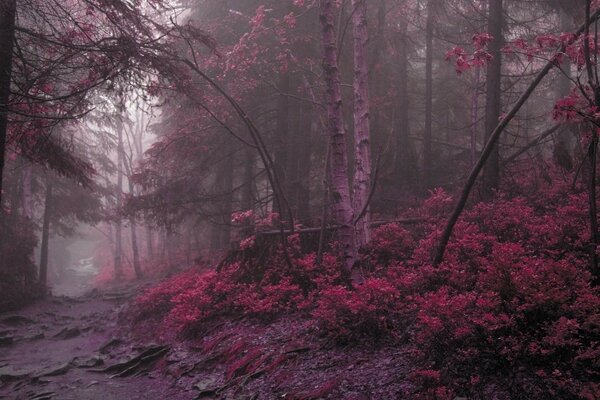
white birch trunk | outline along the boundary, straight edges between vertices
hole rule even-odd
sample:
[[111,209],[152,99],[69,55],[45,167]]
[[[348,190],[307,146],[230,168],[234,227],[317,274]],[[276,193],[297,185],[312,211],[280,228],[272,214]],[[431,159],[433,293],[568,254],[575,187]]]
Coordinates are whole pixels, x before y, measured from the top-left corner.
[[355,232],[353,224],[354,214],[350,195],[346,138],[343,124],[342,101],[337,55],[337,45],[334,24],[335,19],[334,12],[334,0],[320,0],[320,18],[322,30],[323,60],[324,79],[326,84],[327,126],[330,139],[331,153],[332,197],[332,213],[335,223],[339,226],[338,233],[338,239],[342,246],[345,271],[351,276],[356,258],[356,251]]
[[[368,53],[367,44],[369,38],[367,25],[366,10],[366,0],[352,0],[353,11],[354,61],[354,131],[355,153],[355,165],[353,185],[353,202],[354,214],[358,217],[367,203],[371,186],[371,156],[370,133],[369,90],[368,62],[367,57]],[[370,211],[367,209],[363,216],[355,225],[357,247],[363,246],[370,241]]]

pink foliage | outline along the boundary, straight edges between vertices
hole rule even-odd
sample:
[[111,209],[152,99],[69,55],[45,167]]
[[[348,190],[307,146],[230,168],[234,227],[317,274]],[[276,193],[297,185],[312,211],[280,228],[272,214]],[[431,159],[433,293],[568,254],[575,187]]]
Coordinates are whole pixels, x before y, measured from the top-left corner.
[[[395,224],[385,225],[373,231],[373,242],[363,250],[361,262],[365,276],[364,284],[351,288],[341,273],[341,265],[335,254],[326,254],[319,265],[315,254],[300,255],[298,235],[289,238],[292,268],[287,267],[282,251],[277,250],[267,259],[258,259],[253,256],[224,265],[217,271],[180,275],[148,291],[138,299],[131,312],[139,320],[150,318],[161,321],[162,329],[190,335],[201,331],[208,322],[222,316],[245,316],[263,321],[290,314],[311,321],[317,334],[345,343],[358,343],[369,338],[411,345],[415,369],[411,377],[415,389],[406,396],[424,399],[452,399],[458,396],[489,398],[490,393],[525,394],[531,398],[594,398],[600,379],[596,366],[600,359],[599,326],[600,293],[590,282],[586,245],[588,241],[586,194],[571,190],[568,180],[555,174],[552,183],[537,185],[538,192],[531,194],[529,178],[511,182],[494,202],[476,204],[466,211],[456,228],[443,263],[437,268],[430,266],[431,255],[453,201],[450,195],[441,190],[434,191],[418,212],[425,221],[411,231]],[[262,355],[250,352],[237,356],[229,371],[230,376],[255,369]]]

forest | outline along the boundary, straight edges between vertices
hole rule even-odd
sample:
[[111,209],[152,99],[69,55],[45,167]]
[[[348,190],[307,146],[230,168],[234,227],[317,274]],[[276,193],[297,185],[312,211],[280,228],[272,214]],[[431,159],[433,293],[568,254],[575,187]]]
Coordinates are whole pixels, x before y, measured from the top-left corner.
[[600,399],[600,253],[598,152],[600,137],[600,0],[0,0],[0,399],[46,400],[225,399],[259,400],[376,399],[459,400]]

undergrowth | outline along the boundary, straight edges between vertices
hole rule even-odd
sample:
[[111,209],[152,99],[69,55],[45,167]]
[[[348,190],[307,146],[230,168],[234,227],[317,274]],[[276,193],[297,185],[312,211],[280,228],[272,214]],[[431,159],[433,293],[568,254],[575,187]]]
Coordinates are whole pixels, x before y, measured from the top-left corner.
[[[517,182],[492,202],[476,204],[466,211],[456,227],[443,263],[435,269],[429,262],[453,200],[445,191],[436,190],[418,211],[424,222],[410,231],[401,226],[390,224],[375,229],[372,243],[362,251],[360,264],[365,276],[365,284],[352,288],[341,274],[341,266],[334,253],[325,255],[319,265],[315,254],[300,254],[298,236],[288,237],[293,267],[288,267],[280,250],[276,250],[267,260],[257,263],[255,257],[242,257],[215,270],[182,274],[148,290],[135,301],[129,315],[141,324],[153,320],[164,335],[173,334],[190,337],[201,335],[209,322],[221,317],[247,317],[266,322],[284,314],[314,322],[318,334],[348,345],[357,345],[367,340],[380,340],[410,346],[415,368],[411,375],[414,391],[408,394],[411,398],[452,399],[456,397],[525,399],[534,398],[595,399],[600,398],[600,292],[590,284],[586,192],[571,191],[568,180],[554,174],[553,181],[538,188],[535,195],[523,189],[531,187],[527,181]],[[258,356],[249,352],[240,369],[252,364]],[[250,251],[255,241],[248,240],[246,246]]]

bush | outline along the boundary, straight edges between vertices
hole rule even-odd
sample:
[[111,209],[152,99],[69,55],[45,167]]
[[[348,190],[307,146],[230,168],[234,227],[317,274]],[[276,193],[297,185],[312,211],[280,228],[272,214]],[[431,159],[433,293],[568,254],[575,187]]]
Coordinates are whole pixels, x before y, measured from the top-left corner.
[[412,232],[393,224],[383,226],[373,232],[373,242],[363,252],[361,261],[365,276],[365,284],[351,288],[342,276],[340,263],[334,254],[327,254],[319,265],[314,254],[300,255],[298,236],[289,237],[292,266],[288,266],[280,249],[271,253],[268,259],[258,260],[258,248],[247,252],[251,256],[229,263],[217,271],[177,277],[145,293],[136,304],[137,318],[156,317],[168,329],[187,334],[198,332],[210,320],[224,315],[245,316],[267,321],[280,315],[293,313],[300,318],[310,318],[320,333],[343,343],[359,343],[366,338],[386,339],[412,347],[415,368],[411,375],[415,390],[406,396],[425,399],[451,399],[455,397],[524,399],[529,398],[594,399],[600,395],[600,315],[600,291],[590,285],[586,200],[585,193],[568,193],[566,184],[562,193],[553,187],[548,203],[517,193],[512,197],[500,195],[495,202],[478,204],[467,210],[457,225],[442,264],[436,269],[429,263],[452,199],[441,190],[435,191],[419,212],[425,221]]

